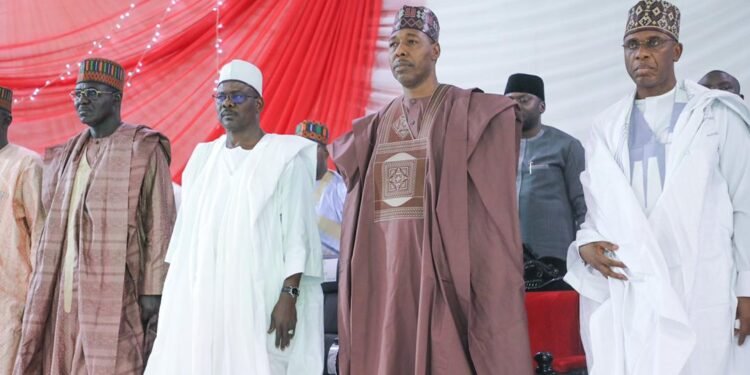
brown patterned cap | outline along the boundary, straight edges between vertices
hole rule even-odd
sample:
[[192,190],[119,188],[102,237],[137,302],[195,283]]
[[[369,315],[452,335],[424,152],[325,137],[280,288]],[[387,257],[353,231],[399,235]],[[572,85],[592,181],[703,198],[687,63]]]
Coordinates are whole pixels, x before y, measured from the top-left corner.
[[660,0],[642,0],[630,9],[626,26],[625,36],[638,31],[645,30],[656,30],[664,32],[671,36],[676,40],[679,40],[680,18],[680,10],[674,5],[666,1]]
[[81,61],[80,71],[77,80],[78,83],[83,82],[99,82],[110,86],[122,92],[125,81],[124,80],[125,75],[123,67],[117,63],[106,59],[98,58],[92,58]]
[[440,28],[438,20],[435,14],[428,8],[421,6],[412,6],[404,5],[397,13],[395,19],[392,34],[404,28],[415,29],[421,31],[430,37],[434,42],[438,42]]
[[0,87],[0,109],[4,109],[10,112],[12,111],[13,94],[12,90],[8,89],[9,88]]

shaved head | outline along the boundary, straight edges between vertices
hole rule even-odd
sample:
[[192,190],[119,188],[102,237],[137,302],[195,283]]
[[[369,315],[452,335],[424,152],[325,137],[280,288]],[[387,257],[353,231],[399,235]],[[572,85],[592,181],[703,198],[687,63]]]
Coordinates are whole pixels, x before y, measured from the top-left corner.
[[730,92],[742,96],[740,90],[740,83],[735,77],[723,71],[715,70],[706,74],[698,83],[710,89],[716,89]]

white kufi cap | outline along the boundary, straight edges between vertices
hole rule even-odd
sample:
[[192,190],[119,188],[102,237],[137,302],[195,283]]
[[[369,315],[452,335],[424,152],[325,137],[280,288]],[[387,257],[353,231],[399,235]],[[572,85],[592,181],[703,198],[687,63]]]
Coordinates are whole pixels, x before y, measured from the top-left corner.
[[262,73],[258,67],[246,61],[235,59],[223,66],[220,71],[219,76],[219,83],[226,81],[233,80],[242,82],[254,88],[262,98],[262,82],[263,80]]

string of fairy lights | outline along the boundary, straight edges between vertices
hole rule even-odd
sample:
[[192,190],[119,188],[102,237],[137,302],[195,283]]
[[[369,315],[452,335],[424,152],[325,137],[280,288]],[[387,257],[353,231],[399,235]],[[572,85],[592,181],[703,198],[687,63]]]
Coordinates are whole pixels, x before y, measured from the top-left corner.
[[[221,46],[222,40],[220,35],[220,31],[223,27],[223,25],[220,21],[221,12],[221,8],[224,4],[225,0],[217,0],[216,6],[212,10],[215,14],[215,42],[214,47],[216,51],[216,56],[215,60],[216,70],[218,73],[221,60],[221,56],[223,53],[222,44]],[[215,87],[219,84],[218,78],[214,81],[215,84],[214,91],[218,89]]]
[[[169,0],[158,22],[153,28],[153,33],[142,51],[134,68],[126,73],[126,88],[133,87],[132,79],[144,71],[144,60],[147,55],[161,39],[163,34],[163,25],[180,0]],[[85,56],[91,56],[103,49],[115,39],[116,34],[125,28],[126,24],[132,17],[138,7],[138,2],[131,2],[124,12],[118,16],[107,33],[91,41],[91,45]],[[44,89],[58,82],[63,82],[70,79],[74,79],[73,68],[80,68],[81,62],[77,61],[65,64],[63,70],[53,78],[45,80],[44,84],[33,89],[30,95],[17,97],[13,99],[14,105],[19,105],[27,101],[35,102]],[[221,23],[221,8],[226,4],[226,0],[217,0],[211,10],[215,13],[215,35],[214,46],[216,53],[216,60],[217,72],[223,50],[220,30],[224,27]]]

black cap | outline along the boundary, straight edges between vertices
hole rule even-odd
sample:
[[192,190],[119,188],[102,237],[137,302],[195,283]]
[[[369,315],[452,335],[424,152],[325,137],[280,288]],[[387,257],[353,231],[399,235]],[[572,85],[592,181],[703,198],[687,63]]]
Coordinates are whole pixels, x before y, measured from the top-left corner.
[[505,90],[505,94],[516,92],[528,93],[536,96],[543,101],[545,100],[544,91],[544,81],[538,76],[521,73],[517,73],[509,76]]

